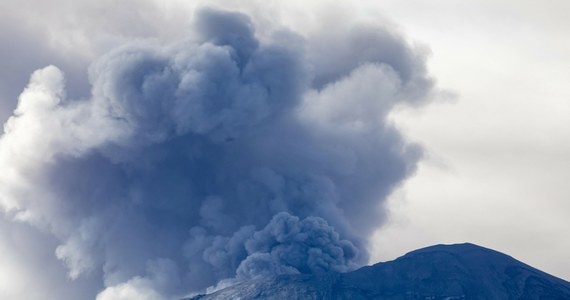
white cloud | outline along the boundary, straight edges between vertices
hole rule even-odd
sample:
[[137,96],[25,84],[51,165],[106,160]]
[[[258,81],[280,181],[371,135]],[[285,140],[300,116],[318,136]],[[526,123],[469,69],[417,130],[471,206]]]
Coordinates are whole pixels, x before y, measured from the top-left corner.
[[164,300],[165,298],[161,296],[158,292],[153,289],[150,285],[152,285],[148,280],[140,277],[136,277],[126,282],[115,286],[109,287],[97,295],[96,300]]

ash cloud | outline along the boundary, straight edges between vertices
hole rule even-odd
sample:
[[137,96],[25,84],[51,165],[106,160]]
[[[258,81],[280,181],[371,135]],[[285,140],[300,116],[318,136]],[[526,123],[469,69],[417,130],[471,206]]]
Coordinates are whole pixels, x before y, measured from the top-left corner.
[[283,274],[315,273],[331,271],[342,272],[355,268],[354,261],[359,252],[349,240],[340,240],[338,234],[324,219],[316,217],[308,217],[302,220],[283,212],[275,215],[266,227],[255,233],[244,244],[247,254],[246,258],[242,261],[236,271],[238,279],[246,279],[264,275]]
[[239,280],[270,274],[348,271],[367,262],[366,238],[383,221],[382,200],[413,171],[422,153],[418,146],[408,144],[386,118],[390,111],[399,104],[417,105],[430,99],[433,83],[427,75],[422,55],[397,35],[385,29],[354,25],[338,32],[326,32],[314,39],[289,32],[277,32],[270,39],[257,37],[253,21],[245,14],[205,8],[196,12],[196,35],[182,42],[166,45],[150,41],[131,42],[95,60],[88,69],[92,95],[84,100],[67,98],[65,75],[53,65],[34,72],[0,141],[0,204],[11,219],[40,228],[58,242],[53,254],[67,267],[69,278],[103,283],[96,299],[166,299],[205,289],[225,279]]

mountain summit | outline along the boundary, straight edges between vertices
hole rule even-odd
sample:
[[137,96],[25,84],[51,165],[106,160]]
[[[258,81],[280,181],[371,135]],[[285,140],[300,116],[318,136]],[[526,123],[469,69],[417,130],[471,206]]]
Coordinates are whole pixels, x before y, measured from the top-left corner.
[[192,300],[245,299],[387,299],[393,300],[408,299],[479,299],[483,300],[524,299],[546,299],[559,300],[570,299],[570,283],[531,267],[505,254],[472,244],[436,245],[411,252],[395,260],[364,267],[355,271],[346,273],[331,273],[316,275],[283,275],[268,277],[261,277],[234,285],[211,294],[195,296]]

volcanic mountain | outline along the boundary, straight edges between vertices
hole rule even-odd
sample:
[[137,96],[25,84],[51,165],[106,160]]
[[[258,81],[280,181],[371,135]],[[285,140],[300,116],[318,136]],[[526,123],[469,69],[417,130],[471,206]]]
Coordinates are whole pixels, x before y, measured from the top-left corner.
[[505,254],[472,244],[438,245],[416,250],[394,260],[364,267],[348,273],[281,275],[269,277],[261,277],[248,281],[242,282],[207,295],[200,295],[187,299],[198,300],[241,299],[384,299],[388,300],[421,299],[479,299],[483,300],[506,299],[544,299],[559,300],[570,299],[570,283],[529,266]]

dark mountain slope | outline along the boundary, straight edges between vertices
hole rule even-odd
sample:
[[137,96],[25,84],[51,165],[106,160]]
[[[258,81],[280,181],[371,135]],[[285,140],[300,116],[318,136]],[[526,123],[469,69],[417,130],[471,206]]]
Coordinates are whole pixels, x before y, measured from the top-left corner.
[[502,299],[545,299],[559,300],[570,299],[570,283],[540,271],[499,252],[471,244],[459,244],[457,245],[440,245],[429,247],[411,252],[393,261],[367,266],[352,272],[341,274],[301,275],[287,275],[262,278],[240,283],[212,294],[199,296],[193,299],[218,299],[388,299],[392,300],[409,299]]

